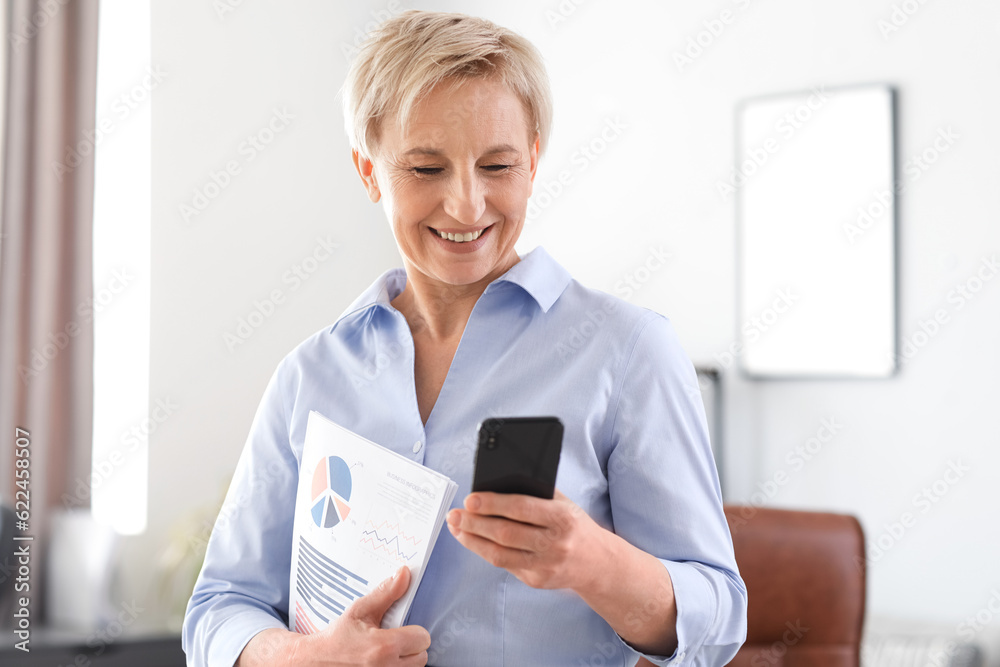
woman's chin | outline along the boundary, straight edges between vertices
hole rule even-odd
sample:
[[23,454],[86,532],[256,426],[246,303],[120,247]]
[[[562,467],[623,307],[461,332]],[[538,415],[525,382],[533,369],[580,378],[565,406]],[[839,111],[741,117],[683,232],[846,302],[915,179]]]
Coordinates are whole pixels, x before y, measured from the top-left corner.
[[[418,256],[410,255],[410,261],[405,262],[408,273],[415,271],[436,282],[454,286],[468,286],[495,279],[504,273],[520,259],[512,248],[506,252],[500,253],[493,243],[481,244],[470,252],[455,252],[453,247],[442,247],[443,243],[455,243],[434,238],[432,243],[421,248]],[[399,248],[405,258],[409,254]],[[474,242],[467,245],[473,246]]]
[[414,270],[434,282],[457,287],[477,284],[486,279],[500,275],[496,270],[495,263],[482,258],[475,259],[469,258],[458,260],[451,258],[440,260],[436,258],[429,261],[411,263],[407,270],[408,275]]
[[477,262],[470,262],[463,266],[440,266],[435,273],[439,281],[446,284],[456,286],[463,286],[476,284],[490,276],[491,272],[488,267],[483,266]]

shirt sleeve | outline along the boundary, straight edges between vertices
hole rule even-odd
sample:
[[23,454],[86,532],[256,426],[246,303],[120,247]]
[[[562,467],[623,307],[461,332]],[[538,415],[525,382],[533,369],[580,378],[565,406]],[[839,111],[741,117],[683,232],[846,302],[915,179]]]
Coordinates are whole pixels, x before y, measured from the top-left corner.
[[640,329],[622,375],[612,426],[612,449],[608,462],[608,479],[615,532],[630,543],[660,559],[671,578],[677,612],[678,647],[671,656],[643,656],[657,664],[726,665],[745,641],[747,594],[736,565],[730,532],[723,512],[720,486],[710,445],[701,393],[693,366],[685,354],[668,319],[653,313]]
[[233,665],[249,640],[260,631],[270,628],[287,628],[292,527],[299,464],[289,445],[288,427],[279,367],[268,384],[251,426],[249,435],[207,546],[205,560],[188,604],[182,630],[182,640],[188,663],[192,667]]

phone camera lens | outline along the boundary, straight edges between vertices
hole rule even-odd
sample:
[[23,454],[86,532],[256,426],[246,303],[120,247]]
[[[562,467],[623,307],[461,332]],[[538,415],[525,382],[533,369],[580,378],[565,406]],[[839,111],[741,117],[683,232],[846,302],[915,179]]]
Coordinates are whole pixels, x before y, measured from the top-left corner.
[[487,443],[487,448],[490,449],[495,449],[496,447],[496,438],[492,435],[488,438]]

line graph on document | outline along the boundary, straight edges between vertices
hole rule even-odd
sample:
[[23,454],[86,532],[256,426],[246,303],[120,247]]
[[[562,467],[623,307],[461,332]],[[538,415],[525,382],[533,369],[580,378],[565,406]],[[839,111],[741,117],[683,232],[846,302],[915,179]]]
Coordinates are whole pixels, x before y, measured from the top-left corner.
[[374,518],[370,515],[363,527],[360,534],[360,543],[366,547],[376,556],[399,565],[409,564],[420,552],[421,539],[408,535],[402,526],[400,521],[393,521],[386,519]]

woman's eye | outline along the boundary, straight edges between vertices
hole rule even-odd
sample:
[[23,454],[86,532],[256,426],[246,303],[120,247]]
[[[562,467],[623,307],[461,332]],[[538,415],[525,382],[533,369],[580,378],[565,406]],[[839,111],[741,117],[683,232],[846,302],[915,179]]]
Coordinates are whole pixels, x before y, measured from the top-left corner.
[[488,171],[495,172],[499,172],[508,169],[510,165],[497,164],[499,165],[484,165],[483,168]]
[[437,167],[414,167],[413,170],[416,173],[422,175],[435,175],[441,173],[444,169]]

